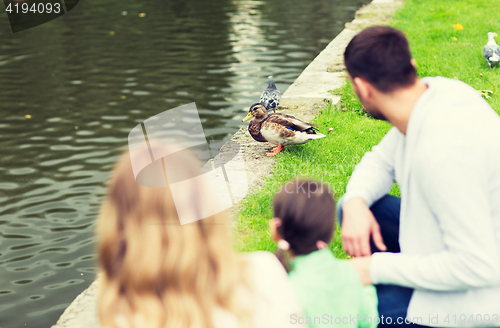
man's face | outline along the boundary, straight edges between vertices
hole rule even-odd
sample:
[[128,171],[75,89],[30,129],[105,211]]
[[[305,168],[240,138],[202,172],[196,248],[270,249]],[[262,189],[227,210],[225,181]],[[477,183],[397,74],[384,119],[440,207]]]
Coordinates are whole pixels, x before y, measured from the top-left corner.
[[354,91],[362,105],[364,110],[369,114],[375,119],[379,120],[388,121],[387,119],[381,112],[376,105],[372,101],[368,101],[362,97],[360,92],[357,86],[353,81],[350,75],[348,75],[348,77],[351,82]]

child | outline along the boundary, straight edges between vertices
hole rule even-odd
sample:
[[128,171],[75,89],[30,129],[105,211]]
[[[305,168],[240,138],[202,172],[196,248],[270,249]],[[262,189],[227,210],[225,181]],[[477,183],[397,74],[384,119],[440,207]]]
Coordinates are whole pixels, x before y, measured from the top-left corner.
[[[301,318],[290,318],[298,323],[306,322],[310,328],[323,327],[376,327],[378,320],[376,289],[372,286],[363,287],[355,270],[348,261],[336,259],[328,247],[328,243],[331,241],[335,227],[335,202],[329,189],[326,185],[306,180],[297,179],[286,183],[274,197],[274,217],[270,222],[270,228],[274,240],[278,242],[278,250],[277,255],[289,272],[289,277],[297,295],[304,308],[305,316]],[[288,255],[288,260],[284,259],[286,251]]]

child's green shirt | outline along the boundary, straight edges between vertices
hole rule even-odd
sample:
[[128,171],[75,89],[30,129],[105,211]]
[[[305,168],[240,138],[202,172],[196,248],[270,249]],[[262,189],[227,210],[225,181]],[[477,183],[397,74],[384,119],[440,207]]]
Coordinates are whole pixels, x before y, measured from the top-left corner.
[[378,313],[377,308],[378,302],[375,288],[371,286],[363,287],[357,273],[347,260],[336,259],[330,250],[326,248],[309,254],[295,257],[290,261],[290,268],[289,277],[297,295],[304,308],[304,318],[291,318],[298,323],[306,322],[310,328],[329,327],[337,327],[352,328],[356,327],[373,328],[377,327]]

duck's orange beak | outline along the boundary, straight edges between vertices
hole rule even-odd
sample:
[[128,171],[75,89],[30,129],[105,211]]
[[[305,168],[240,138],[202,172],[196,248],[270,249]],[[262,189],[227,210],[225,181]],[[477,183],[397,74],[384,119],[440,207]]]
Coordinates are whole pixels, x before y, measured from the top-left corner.
[[249,112],[246,117],[241,121],[244,122],[252,118],[254,116]]

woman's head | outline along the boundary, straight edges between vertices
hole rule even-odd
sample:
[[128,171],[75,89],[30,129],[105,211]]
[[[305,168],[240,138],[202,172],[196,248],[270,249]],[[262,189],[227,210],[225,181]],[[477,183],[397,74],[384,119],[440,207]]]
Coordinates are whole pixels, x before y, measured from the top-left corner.
[[[103,273],[99,311],[104,327],[119,327],[119,320],[126,321],[129,327],[134,327],[134,318],[139,318],[135,326],[154,327],[211,327],[211,312],[216,305],[236,313],[243,313],[233,298],[234,287],[242,281],[240,263],[232,251],[225,212],[184,225],[180,224],[176,206],[187,206],[195,208],[203,206],[209,193],[206,186],[194,185],[184,190],[188,195],[184,196],[185,203],[174,203],[170,188],[141,187],[135,180],[131,162],[135,159],[127,151],[119,160],[114,169],[108,189],[107,197],[103,204],[98,218],[99,260]],[[195,156],[186,152],[175,158],[187,175],[195,176],[199,168]],[[133,156],[150,156],[135,152]]]
[[300,179],[295,179],[284,184],[275,197],[273,205],[274,209],[274,218],[270,228],[276,231],[275,239],[282,239],[288,242],[290,251],[295,255],[303,255],[308,254],[318,249],[318,241],[328,243],[331,241],[335,227],[335,202],[329,188],[324,184],[308,180]]

